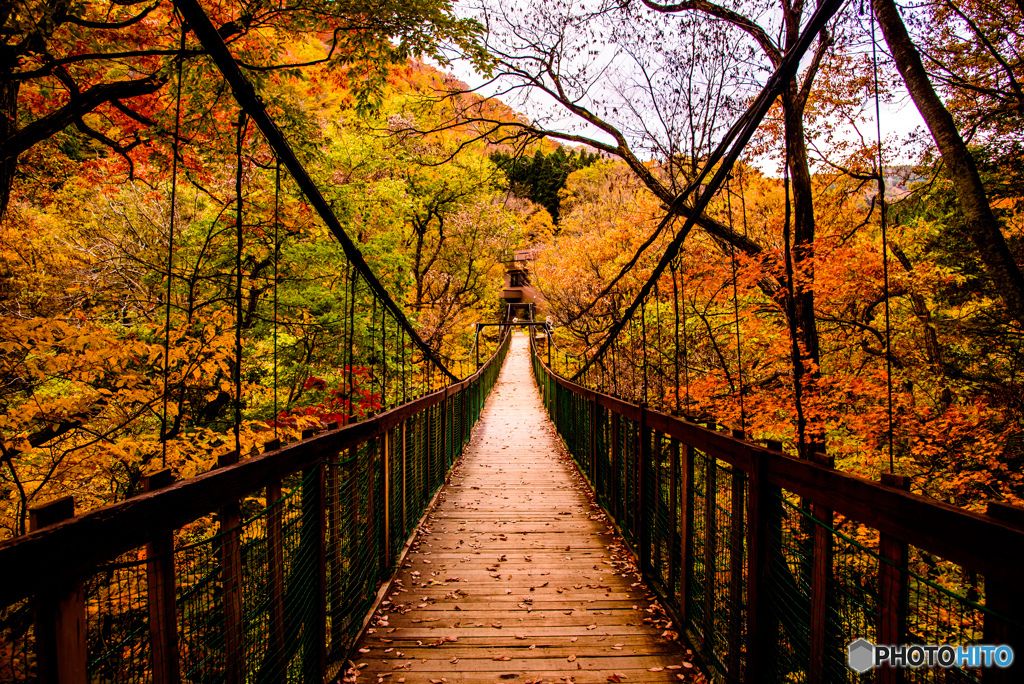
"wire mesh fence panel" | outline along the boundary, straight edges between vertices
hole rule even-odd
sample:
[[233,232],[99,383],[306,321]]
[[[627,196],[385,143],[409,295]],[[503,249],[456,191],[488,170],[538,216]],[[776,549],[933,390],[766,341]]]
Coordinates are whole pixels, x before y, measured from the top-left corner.
[[704,616],[707,608],[705,597],[708,574],[706,563],[708,550],[713,547],[708,540],[709,533],[713,534],[713,522],[711,526],[707,515],[708,485],[708,457],[700,452],[694,452],[692,484],[689,497],[690,505],[689,515],[691,522],[692,534],[687,556],[690,560],[689,567],[684,570],[687,574],[685,601],[686,601],[687,629],[694,636],[697,643],[703,643],[706,638],[705,632],[706,624]]
[[150,657],[146,564],[145,554],[141,550],[123,556],[92,574],[85,582],[86,625],[89,679],[93,681],[124,682],[146,682],[151,680]]
[[183,680],[212,681],[224,670],[222,596],[219,564],[217,560],[217,544],[215,538],[211,537],[180,549],[175,554],[175,570],[178,586],[177,606],[180,629],[179,650]]
[[768,570],[766,597],[770,603],[768,609],[777,620],[777,651],[771,663],[772,669],[769,675],[778,681],[806,678],[810,644],[810,581],[811,569],[810,546],[810,532],[804,524],[799,509],[783,498],[780,518],[771,543],[773,552]]
[[11,682],[26,682],[35,679],[36,665],[36,648],[33,622],[36,602],[34,597],[14,602],[0,609],[0,681]]
[[625,417],[621,417],[619,433],[620,442],[619,447],[619,454],[621,465],[621,484],[620,488],[621,510],[620,528],[627,541],[635,545],[638,540],[635,534],[639,501],[637,497],[638,473],[639,462],[636,455],[638,425],[633,421]]
[[611,421],[615,416],[607,411],[600,411],[597,429],[597,445],[595,457],[595,472],[596,476],[595,489],[599,504],[607,510],[612,510],[611,492],[613,491],[613,486],[611,481],[614,476],[612,469],[611,453],[612,447],[611,442],[612,436]]
[[398,424],[388,434],[388,452],[387,456],[389,463],[388,473],[389,505],[389,560],[388,572],[393,571],[395,562],[401,552],[408,534],[405,522],[404,482],[405,474],[405,465],[403,455],[403,424]]
[[670,507],[672,501],[671,488],[671,455],[669,439],[657,431],[653,436],[653,445],[651,451],[651,460],[653,464],[653,505],[651,544],[651,568],[661,586],[661,595],[669,594],[671,552],[673,547],[673,539],[676,534],[674,519]]
[[[998,535],[1006,541],[1000,549],[1021,549],[1018,511],[998,509],[982,516],[926,502],[892,479],[873,484],[835,470],[823,454],[806,461],[789,458],[772,442],[766,450],[736,435],[647,410],[644,405],[600,394],[551,375],[535,356],[533,368],[543,395],[554,388],[551,404],[557,427],[581,472],[587,476],[598,499],[638,556],[649,586],[679,620],[680,629],[715,681],[858,682],[879,679],[877,670],[859,674],[847,663],[847,645],[860,638],[882,645],[1011,643],[1024,629],[1019,618],[1020,593],[1014,570],[993,563],[985,543],[975,543],[960,532],[955,543],[936,531],[932,516],[959,530],[972,530],[981,540]],[[899,673],[899,682],[980,682],[982,669],[961,663],[962,667],[912,667]],[[974,570],[943,559],[942,554],[973,563]],[[878,511],[900,511],[898,518],[879,516]],[[936,551],[922,549],[907,541],[917,540]]]

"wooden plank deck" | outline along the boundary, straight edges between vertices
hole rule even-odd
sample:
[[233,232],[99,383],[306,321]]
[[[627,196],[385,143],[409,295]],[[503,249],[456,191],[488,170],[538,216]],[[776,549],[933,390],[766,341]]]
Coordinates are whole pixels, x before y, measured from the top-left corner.
[[545,413],[531,372],[527,337],[517,333],[505,365],[485,407],[464,459],[457,465],[386,599],[357,646],[358,683],[564,683],[617,682],[639,683],[704,681],[685,650],[661,636],[666,626],[634,571],[631,559],[614,536],[601,511],[591,503],[581,480]]

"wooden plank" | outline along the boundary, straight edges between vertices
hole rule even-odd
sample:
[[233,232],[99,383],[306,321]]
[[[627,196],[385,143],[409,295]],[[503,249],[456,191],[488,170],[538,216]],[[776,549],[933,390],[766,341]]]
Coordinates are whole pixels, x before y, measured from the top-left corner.
[[[687,655],[676,643],[662,639],[658,623],[645,622],[651,602],[644,587],[637,582],[631,555],[609,532],[609,521],[587,497],[586,482],[545,418],[537,387],[533,385],[525,338],[519,336],[462,460],[454,468],[436,509],[429,514],[373,625],[359,640],[356,663],[366,663],[362,677],[392,673],[388,681],[426,682],[443,676],[450,682],[503,681],[502,675],[517,672],[516,682],[538,677],[555,682],[569,674],[575,682],[602,681],[618,670],[629,676],[622,681],[649,682],[676,681]],[[648,671],[649,667],[679,666],[680,670]]]

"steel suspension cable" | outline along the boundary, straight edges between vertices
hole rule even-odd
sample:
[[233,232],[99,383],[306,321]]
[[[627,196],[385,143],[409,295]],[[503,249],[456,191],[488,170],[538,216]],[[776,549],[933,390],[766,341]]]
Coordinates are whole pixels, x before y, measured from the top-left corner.
[[[844,0],[822,0],[794,45],[786,52],[779,65],[753,103],[728,132],[714,152],[710,155],[701,172],[690,187],[696,189],[712,171],[716,164],[721,163],[700,194],[684,224],[666,250],[646,282],[619,322],[613,325],[599,349],[573,377],[575,382],[594,361],[605,353],[614,337],[621,331],[625,321],[633,316],[671,260],[678,252],[697,219],[706,209],[713,195],[717,192],[777,96],[796,73],[800,60],[815,37],[840,8]],[[690,192],[684,192],[674,200],[664,221],[668,221],[683,204]]]
[[241,421],[241,386],[243,303],[243,266],[242,262],[243,250],[243,149],[248,123],[248,118],[244,111],[240,111],[238,121],[238,132],[236,140],[236,179],[235,183],[236,205],[236,250],[235,255],[236,287],[235,302],[236,310],[234,387],[235,391],[234,404],[234,432],[235,450],[240,458],[242,457],[240,441]]
[[349,277],[349,295],[348,330],[347,359],[347,397],[348,403],[347,422],[351,423],[355,417],[353,399],[354,401],[354,337],[356,284],[358,273],[350,263],[345,266]]
[[186,39],[185,22],[178,16],[181,27],[179,50],[177,61],[177,82],[176,87],[174,132],[172,142],[172,181],[171,186],[167,260],[167,278],[165,296],[165,330],[163,356],[163,383],[161,437],[161,467],[167,467],[167,458],[169,387],[169,350],[170,344],[173,267],[175,225],[177,196],[177,185],[182,87],[184,52]]
[[174,4],[187,20],[189,26],[228,82],[238,103],[256,124],[280,160],[292,175],[298,187],[328,228],[340,243],[347,258],[362,275],[371,291],[391,313],[427,359],[440,370],[447,382],[459,380],[419,335],[403,311],[394,301],[366,262],[361,252],[345,231],[337,217],[283,135],[269,115],[263,102],[241,70],[221,36],[197,0],[174,0]]
[[641,342],[642,348],[642,367],[643,379],[642,383],[643,391],[643,403],[648,404],[648,354],[646,316],[646,300],[641,302],[640,309]]
[[803,380],[803,368],[798,339],[798,330],[796,318],[796,307],[794,273],[791,245],[791,230],[792,210],[790,189],[789,156],[787,150],[784,168],[784,186],[785,200],[783,234],[787,292],[787,300],[786,304],[789,333],[791,344],[791,353],[794,375],[794,399],[797,416],[798,452],[801,457],[805,457],[806,433],[806,423],[802,404]]
[[664,401],[665,389],[664,384],[665,374],[662,369],[664,357],[664,347],[662,323],[661,318],[660,295],[660,288],[656,282],[654,290],[655,304],[655,320],[657,332],[658,350],[658,356],[659,362],[656,370],[658,373],[658,404],[660,408],[664,409]]
[[880,209],[880,225],[882,234],[884,306],[885,323],[887,394],[887,425],[889,472],[894,473],[894,429],[892,363],[891,338],[890,291],[888,262],[887,213],[883,159],[883,149],[879,94],[877,47],[875,32],[875,18],[872,12],[870,20],[871,24],[872,56],[874,97],[876,120],[876,138],[878,169],[878,186]]
[[[737,370],[739,389],[739,400],[741,424],[741,430],[746,431],[746,416],[745,412],[743,371],[742,358],[742,343],[740,325],[738,299],[738,271],[735,245],[730,245],[730,252],[732,275],[732,282],[736,344]],[[731,177],[727,180],[726,187],[727,209],[730,231],[733,227],[731,199]]]
[[680,346],[679,293],[677,281],[678,260],[673,260],[670,265],[670,269],[672,278],[674,325],[673,330],[673,354],[675,411],[675,415],[680,415],[680,398],[679,394],[680,384]]
[[278,398],[279,385],[278,362],[278,297],[279,263],[280,253],[279,230],[280,219],[279,215],[280,203],[280,161],[277,159],[275,167],[274,225],[274,252],[273,275],[274,279],[272,292],[273,300],[273,388],[274,432],[275,439],[279,438],[278,431]]

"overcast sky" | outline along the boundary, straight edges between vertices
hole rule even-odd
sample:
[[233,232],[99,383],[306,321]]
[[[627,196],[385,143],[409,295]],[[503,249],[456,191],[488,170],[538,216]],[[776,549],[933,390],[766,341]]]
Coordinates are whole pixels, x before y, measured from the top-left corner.
[[[925,131],[922,119],[912,101],[905,92],[892,103],[882,107],[882,136],[887,140],[886,165],[911,163],[917,160],[921,152],[920,147],[904,143],[915,130]],[[546,118],[547,128],[576,132],[606,142],[612,142],[608,136],[565,111],[550,99],[541,94],[526,98],[506,99],[506,104],[532,119]],[[464,61],[456,61],[448,71],[472,88],[478,88],[481,95],[493,95],[500,86],[486,84],[484,79],[473,71],[471,65]],[[777,161],[762,160],[758,165],[767,173],[777,173]],[[866,139],[874,140],[874,124],[872,120],[861,133]],[[838,137],[848,136],[851,140],[855,134],[853,130],[845,131],[839,129]],[[552,118],[552,111],[562,111],[564,115],[556,115]],[[873,118],[873,106],[868,114]]]

